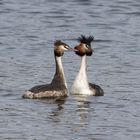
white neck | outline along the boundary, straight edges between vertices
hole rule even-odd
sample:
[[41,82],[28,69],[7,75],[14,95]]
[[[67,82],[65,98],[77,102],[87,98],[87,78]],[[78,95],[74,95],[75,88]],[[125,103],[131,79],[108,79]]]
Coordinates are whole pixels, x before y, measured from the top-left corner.
[[80,77],[85,79],[86,77],[87,79],[86,68],[86,55],[84,55],[83,57],[82,55],[80,68],[78,75],[76,76],[80,76]]
[[75,94],[91,94],[91,90],[90,92],[89,87],[86,71],[86,55],[84,55],[83,57],[82,55],[80,69],[73,84],[72,89],[72,93]]
[[55,57],[56,61],[56,73],[59,72],[58,75],[59,73],[63,75],[62,76],[64,83],[67,89],[67,85],[64,73],[64,71],[62,63],[61,57],[56,57],[58,56]]
[[64,70],[63,69],[61,57],[56,56],[56,63],[57,63],[59,68],[62,72],[64,75]]

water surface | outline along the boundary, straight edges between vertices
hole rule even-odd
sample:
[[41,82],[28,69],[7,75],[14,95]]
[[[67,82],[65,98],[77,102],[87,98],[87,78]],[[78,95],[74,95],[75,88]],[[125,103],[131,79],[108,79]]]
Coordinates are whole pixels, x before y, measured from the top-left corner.
[[[70,0],[72,1],[60,0],[57,1],[53,0],[23,0],[0,0],[0,138],[4,140],[10,139],[27,140],[85,140],[125,140],[140,139],[140,87],[139,85],[140,81],[140,19],[140,0],[114,0],[110,1],[96,0]],[[51,82],[55,69],[53,53],[53,42],[57,39],[61,39],[73,47],[77,45],[76,38],[82,34],[95,36],[95,41],[92,45],[95,52],[94,55],[88,58],[88,75],[89,81],[100,85],[105,90],[105,96],[101,97],[81,97],[70,95],[66,100],[28,100],[20,98],[24,91],[36,85],[42,84]],[[70,88],[78,71],[80,63],[80,58],[70,51],[63,56],[63,63],[68,84]]]

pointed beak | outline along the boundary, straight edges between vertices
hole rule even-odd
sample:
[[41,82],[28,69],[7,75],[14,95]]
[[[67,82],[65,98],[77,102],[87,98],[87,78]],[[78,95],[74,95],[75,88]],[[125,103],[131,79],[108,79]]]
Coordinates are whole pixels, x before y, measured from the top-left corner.
[[79,51],[77,49],[73,48],[72,48],[67,45],[67,46],[64,47],[70,51],[75,51],[73,52]]
[[71,51],[78,52],[78,50],[74,48],[71,48]]

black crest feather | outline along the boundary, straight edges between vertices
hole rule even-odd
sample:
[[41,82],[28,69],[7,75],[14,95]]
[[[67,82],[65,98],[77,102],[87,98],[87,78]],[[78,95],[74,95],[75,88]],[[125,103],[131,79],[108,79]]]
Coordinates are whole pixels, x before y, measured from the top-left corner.
[[56,40],[54,43],[55,46],[66,45],[67,47],[67,44],[66,44],[60,40]]
[[80,35],[82,36],[78,38],[78,41],[81,43],[88,44],[86,45],[91,46],[91,42],[94,41],[94,37],[92,36],[87,37],[83,35]]

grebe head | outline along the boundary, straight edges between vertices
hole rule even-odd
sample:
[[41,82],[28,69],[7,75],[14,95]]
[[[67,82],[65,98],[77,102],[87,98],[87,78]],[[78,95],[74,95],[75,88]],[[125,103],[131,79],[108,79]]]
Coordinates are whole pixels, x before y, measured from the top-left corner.
[[82,36],[78,38],[78,41],[81,43],[74,48],[74,49],[78,50],[76,52],[77,55],[81,56],[88,55],[86,56],[91,56],[93,52],[93,49],[91,47],[91,43],[94,39],[94,37],[92,36],[87,37],[83,35],[80,35]]
[[54,42],[54,52],[55,56],[58,56],[59,57],[63,55],[64,53],[64,51],[70,50],[71,51],[75,50],[71,48],[65,43],[60,40],[58,40]]

